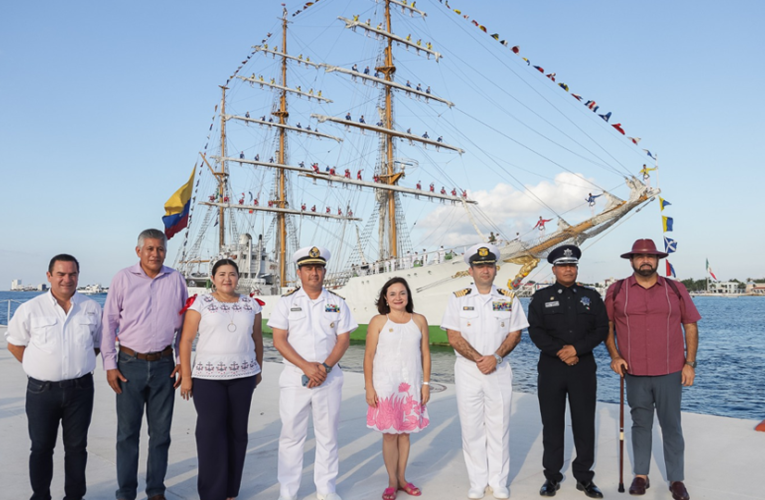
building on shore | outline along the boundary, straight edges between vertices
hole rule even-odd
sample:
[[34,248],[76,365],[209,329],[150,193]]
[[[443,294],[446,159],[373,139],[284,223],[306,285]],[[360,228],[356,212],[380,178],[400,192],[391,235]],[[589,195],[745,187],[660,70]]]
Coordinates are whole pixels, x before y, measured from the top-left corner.
[[47,291],[47,284],[31,285],[24,286],[21,279],[15,279],[17,280],[12,280],[11,287],[10,291]]

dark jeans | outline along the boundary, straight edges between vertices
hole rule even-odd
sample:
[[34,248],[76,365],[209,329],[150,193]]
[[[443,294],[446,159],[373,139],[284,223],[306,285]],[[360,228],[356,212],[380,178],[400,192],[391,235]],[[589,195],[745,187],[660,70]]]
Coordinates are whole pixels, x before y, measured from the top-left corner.
[[51,500],[50,488],[53,474],[53,455],[60,421],[63,433],[65,480],[65,500],[81,500],[86,491],[87,436],[93,410],[94,390],[92,373],[80,378],[61,382],[46,382],[29,378],[26,397],[26,409],[29,435],[32,444],[29,462],[30,481],[33,492],[31,500]]
[[199,468],[198,473],[198,489],[200,500],[224,500],[239,494],[248,442],[248,420],[256,376],[235,379],[219,380],[193,379],[193,400],[198,415],[196,430],[197,451]]
[[145,361],[119,351],[118,356],[118,368],[127,381],[119,383],[123,393],[116,396],[117,419],[117,478],[119,488],[116,493],[117,499],[134,500],[137,495],[137,478],[141,424],[145,407],[149,438],[146,485],[146,493],[148,497],[164,494],[165,490],[164,479],[167,471],[171,424],[174,404],[174,389],[171,374],[175,366],[173,357],[169,356],[155,361]]

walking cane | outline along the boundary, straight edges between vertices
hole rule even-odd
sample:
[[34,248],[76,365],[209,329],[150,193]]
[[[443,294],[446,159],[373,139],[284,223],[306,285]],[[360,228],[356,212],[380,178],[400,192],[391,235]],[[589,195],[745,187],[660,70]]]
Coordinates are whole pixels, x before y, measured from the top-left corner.
[[624,371],[622,366],[622,373],[620,376],[620,407],[619,430],[620,447],[619,468],[619,483],[618,490],[621,494],[625,491],[623,479],[624,451],[624,375]]

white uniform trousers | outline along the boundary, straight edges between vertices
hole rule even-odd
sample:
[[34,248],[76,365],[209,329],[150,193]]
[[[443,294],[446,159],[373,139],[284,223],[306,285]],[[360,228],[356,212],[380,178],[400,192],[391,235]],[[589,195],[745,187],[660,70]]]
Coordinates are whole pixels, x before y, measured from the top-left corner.
[[495,372],[487,375],[482,374],[474,362],[458,357],[454,368],[456,392],[462,434],[463,452],[471,488],[483,489],[487,486],[496,487],[506,487],[509,473],[509,421],[512,397],[512,370],[508,362],[502,363]]
[[339,366],[335,367],[321,386],[311,389],[302,386],[302,370],[286,365],[280,377],[280,393],[279,408],[282,425],[279,443],[277,479],[280,484],[280,496],[287,498],[297,497],[303,468],[304,446],[308,430],[309,417],[312,413],[316,445],[314,465],[314,481],[317,493],[324,494],[334,493],[339,469],[338,447],[337,438],[342,396],[343,374]]

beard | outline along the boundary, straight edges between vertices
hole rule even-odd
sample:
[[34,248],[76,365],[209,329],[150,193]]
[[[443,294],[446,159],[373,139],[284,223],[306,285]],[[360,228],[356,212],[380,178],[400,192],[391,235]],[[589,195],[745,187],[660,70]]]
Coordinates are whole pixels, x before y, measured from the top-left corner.
[[651,264],[643,263],[640,268],[633,266],[634,271],[641,276],[645,277],[649,277],[653,275],[657,272],[657,268],[652,267]]

